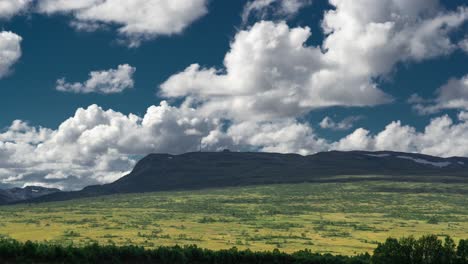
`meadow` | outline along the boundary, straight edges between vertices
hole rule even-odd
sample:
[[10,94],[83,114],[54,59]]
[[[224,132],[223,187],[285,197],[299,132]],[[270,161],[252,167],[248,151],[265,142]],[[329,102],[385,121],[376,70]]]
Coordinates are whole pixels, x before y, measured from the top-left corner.
[[375,181],[359,181],[361,182],[283,184],[186,191],[115,195],[60,202],[37,204],[26,204],[0,207],[0,235],[22,241],[28,240],[52,243],[82,245],[94,243],[117,245],[135,245],[153,248],[158,246],[185,245],[197,244],[200,248],[223,249],[234,247],[256,251],[279,249],[287,253],[308,248],[315,252],[351,255],[373,251],[378,242],[383,242],[387,237],[418,236],[427,234],[450,235],[455,241],[468,238],[468,184],[458,183],[430,183]]

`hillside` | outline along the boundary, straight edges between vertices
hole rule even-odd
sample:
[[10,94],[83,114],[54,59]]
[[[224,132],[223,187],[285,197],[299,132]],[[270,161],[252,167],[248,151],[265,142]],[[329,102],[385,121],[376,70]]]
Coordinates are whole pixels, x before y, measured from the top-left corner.
[[362,180],[364,175],[367,180],[377,175],[379,180],[435,182],[468,182],[468,158],[455,157],[449,158],[443,158],[417,154],[393,152],[366,152],[362,151],[344,152],[335,151],[318,153],[313,155],[305,156],[294,154],[261,153],[257,152],[224,152],[195,152],[178,155],[162,154],[151,154],[139,161],[131,173],[112,183],[99,186],[89,186],[80,191],[56,193],[31,200],[35,202],[65,200],[77,198],[119,193],[132,193],[177,190],[201,189],[205,188],[282,183],[352,181]]

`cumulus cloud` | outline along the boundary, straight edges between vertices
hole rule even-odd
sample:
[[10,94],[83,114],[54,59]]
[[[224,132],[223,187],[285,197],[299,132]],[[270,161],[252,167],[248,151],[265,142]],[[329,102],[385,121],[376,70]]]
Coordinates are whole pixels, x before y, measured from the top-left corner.
[[255,24],[251,29],[239,32],[231,45],[231,49],[226,55],[224,62],[226,70],[220,70],[213,68],[203,68],[197,64],[193,64],[182,72],[172,76],[161,86],[161,95],[168,97],[185,97],[187,103],[201,104],[199,110],[207,114],[212,114],[216,113],[231,117],[237,120],[252,119],[265,120],[282,117],[294,117],[316,108],[337,105],[347,105],[351,106],[372,105],[388,102],[390,97],[368,82],[360,83],[361,79],[354,76],[339,73],[334,64],[327,64],[320,48],[304,46],[311,33],[309,28],[289,28],[284,22],[276,23],[263,21]]
[[12,67],[20,58],[22,53],[21,48],[21,44],[22,38],[16,34],[8,31],[2,31],[0,34],[0,78],[1,78],[10,73]]
[[169,35],[181,33],[188,26],[208,12],[207,7],[207,0],[134,0],[130,1],[120,0],[43,0],[38,2],[38,10],[43,13],[50,14],[55,14],[59,13],[72,15],[74,20],[72,24],[75,28],[89,30],[99,29],[101,25],[116,25],[118,28],[118,33],[122,36],[129,46],[138,46],[142,40],[151,39],[161,35]]
[[231,126],[228,130],[225,135],[232,140],[236,147],[243,149],[250,148],[257,150],[267,152],[294,153],[299,153],[305,155],[319,151],[326,150],[328,146],[326,140],[317,137],[311,127],[306,124],[290,119],[286,119],[273,122],[256,122],[248,121],[239,123]]
[[21,142],[34,144],[38,144],[46,140],[52,131],[52,130],[41,127],[37,128],[29,126],[28,123],[20,120],[14,120],[9,128],[0,135],[0,141],[7,142]]
[[297,14],[300,9],[312,3],[312,0],[255,0],[247,3],[244,7],[242,14],[242,20],[243,24],[247,23],[250,17],[255,16],[256,19],[265,19],[273,17],[291,17]]
[[22,12],[28,8],[32,1],[33,0],[0,0],[0,19],[8,19],[17,14],[21,12]]
[[108,182],[116,179],[132,169],[136,161],[130,158],[154,152],[164,152],[179,153],[198,149],[202,137],[220,129],[221,123],[215,119],[205,119],[198,117],[193,109],[171,107],[163,101],[159,106],[150,106],[143,118],[132,114],[127,115],[111,110],[104,110],[96,105],[92,105],[85,109],[81,108],[76,111],[75,115],[64,121],[57,129],[35,128],[22,121],[16,121],[0,135],[0,167],[7,171],[3,171],[1,180],[4,184],[21,184],[25,182],[42,182],[68,188],[77,188],[92,184]]
[[122,64],[124,65],[119,65],[117,69],[112,69],[105,71],[94,71],[89,74],[90,78],[86,82],[82,83],[68,83],[64,78],[57,80],[57,84],[56,88],[58,91],[78,93],[100,93],[105,94],[120,93],[127,89],[130,89],[134,87],[133,75],[137,69],[127,64]]
[[447,83],[440,87],[436,92],[436,99],[425,99],[416,94],[414,94],[410,97],[408,101],[418,113],[423,114],[432,114],[440,111],[444,109],[455,109],[468,110],[468,74],[459,79],[455,78],[450,79]]
[[239,120],[253,119],[264,120],[275,118],[296,117],[315,108],[334,106],[369,106],[391,102],[392,98],[379,88],[379,81],[392,71],[396,64],[402,62],[418,62],[422,60],[448,54],[458,47],[450,38],[450,32],[459,27],[468,17],[468,9],[463,7],[451,12],[441,11],[437,1],[410,1],[388,0],[369,3],[364,0],[353,1],[333,0],[329,2],[336,8],[325,13],[322,27],[327,35],[321,47],[307,46],[306,41],[312,36],[309,27],[299,27],[291,28],[284,22],[261,21],[248,28],[237,33],[224,60],[224,69],[204,67],[194,63],[181,72],[172,76],[160,86],[162,96],[185,98],[186,103],[196,105],[201,112],[208,115],[216,114]]
[[364,118],[361,116],[351,116],[344,119],[338,122],[334,121],[331,117],[326,116],[319,124],[322,129],[341,130],[348,130],[352,128],[356,122],[362,119]]
[[465,112],[461,112],[457,120],[453,120],[446,115],[432,119],[422,132],[418,132],[413,126],[402,125],[400,121],[396,121],[391,123],[382,131],[372,136],[368,130],[361,128],[357,129],[351,134],[337,142],[331,143],[331,149],[344,150],[388,150],[421,153],[431,155],[448,157],[453,156],[468,156],[468,151],[466,147],[468,143],[468,114]]

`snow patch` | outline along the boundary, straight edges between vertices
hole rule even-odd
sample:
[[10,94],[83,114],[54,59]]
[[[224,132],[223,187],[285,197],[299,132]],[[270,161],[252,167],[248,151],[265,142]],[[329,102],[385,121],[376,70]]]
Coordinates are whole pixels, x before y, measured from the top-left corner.
[[457,162],[461,165],[465,165],[465,163],[461,161],[459,161]]
[[441,168],[444,167],[448,166],[452,163],[450,162],[433,162],[418,158],[415,158],[407,156],[397,156],[397,158],[406,159],[411,160],[417,163],[423,164],[430,165]]
[[389,154],[365,154],[365,155],[373,157],[380,157],[378,158],[388,157],[391,155]]

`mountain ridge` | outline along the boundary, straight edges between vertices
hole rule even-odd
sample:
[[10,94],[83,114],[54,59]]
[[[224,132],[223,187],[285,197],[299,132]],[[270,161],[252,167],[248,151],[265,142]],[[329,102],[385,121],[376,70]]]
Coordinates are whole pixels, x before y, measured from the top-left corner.
[[[443,158],[421,154],[387,151],[370,152],[366,151],[336,151],[322,152],[311,155],[287,154],[256,152],[224,152],[193,152],[176,155],[166,154],[149,154],[138,162],[130,173],[112,183],[100,185],[88,186],[79,191],[54,193],[25,201],[28,202],[41,202],[65,200],[111,194],[200,189],[207,188],[283,183],[356,181],[361,180],[364,174],[365,179],[410,181],[468,182],[468,158],[460,157]],[[348,178],[339,176],[349,176]]]
[[60,192],[60,190],[55,188],[49,188],[38,186],[27,186],[23,188],[18,187],[14,188],[0,190],[0,205],[18,202],[31,199],[37,198],[41,196],[46,195],[53,193]]

